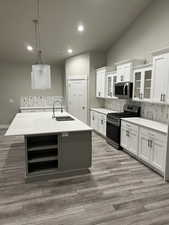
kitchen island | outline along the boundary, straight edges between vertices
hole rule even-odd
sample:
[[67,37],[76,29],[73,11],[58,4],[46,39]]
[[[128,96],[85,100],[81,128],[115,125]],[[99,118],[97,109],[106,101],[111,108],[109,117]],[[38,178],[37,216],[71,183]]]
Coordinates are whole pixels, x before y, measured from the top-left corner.
[[92,128],[91,128],[82,122],[71,115],[65,112],[56,112],[56,118],[52,118],[52,112],[36,112],[34,113],[18,113],[15,117],[5,135],[8,136],[24,136],[25,144],[25,161],[26,165],[25,176],[27,180],[35,180],[39,178],[52,176],[57,177],[77,174],[88,171],[91,166],[92,148]]

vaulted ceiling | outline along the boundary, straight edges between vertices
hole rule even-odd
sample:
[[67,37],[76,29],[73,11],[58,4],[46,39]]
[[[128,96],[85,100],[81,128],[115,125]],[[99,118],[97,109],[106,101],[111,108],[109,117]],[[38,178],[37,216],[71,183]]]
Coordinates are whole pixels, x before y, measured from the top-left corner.
[[[68,57],[67,48],[73,48],[73,54],[77,54],[88,51],[95,50],[105,50],[110,47],[113,43],[148,5],[152,0],[40,0],[41,32],[41,38],[42,48],[44,52],[45,60],[48,62],[58,62]],[[19,62],[34,62],[35,58],[35,53],[27,51],[26,46],[29,44],[33,46],[35,45],[34,36],[34,26],[32,21],[35,17],[35,0],[0,0],[0,60]],[[85,27],[85,31],[81,34],[77,32],[77,26],[79,23],[83,23]]]

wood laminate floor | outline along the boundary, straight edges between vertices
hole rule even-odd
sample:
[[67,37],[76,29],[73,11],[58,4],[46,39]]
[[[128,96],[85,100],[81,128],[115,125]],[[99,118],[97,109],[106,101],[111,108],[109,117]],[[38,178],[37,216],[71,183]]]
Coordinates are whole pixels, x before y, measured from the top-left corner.
[[93,165],[91,169],[91,173],[85,175],[59,179],[52,179],[40,182],[24,183],[24,145],[22,137],[3,137],[3,131],[1,131],[0,138],[0,225],[97,225],[165,225],[169,224],[169,184],[164,182],[162,177],[158,175],[151,170],[141,164],[124,152],[113,149],[100,137],[95,134],[93,136]]

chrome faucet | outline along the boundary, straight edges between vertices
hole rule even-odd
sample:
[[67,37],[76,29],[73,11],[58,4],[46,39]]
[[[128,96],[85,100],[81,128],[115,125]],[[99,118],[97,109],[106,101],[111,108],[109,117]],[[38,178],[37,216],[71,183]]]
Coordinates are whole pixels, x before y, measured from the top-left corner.
[[[62,114],[63,112],[63,107],[62,100],[57,100],[53,102],[53,113],[52,118],[53,118],[57,117],[55,115],[55,109],[60,109]],[[60,103],[60,107],[55,107],[56,102],[57,103]]]

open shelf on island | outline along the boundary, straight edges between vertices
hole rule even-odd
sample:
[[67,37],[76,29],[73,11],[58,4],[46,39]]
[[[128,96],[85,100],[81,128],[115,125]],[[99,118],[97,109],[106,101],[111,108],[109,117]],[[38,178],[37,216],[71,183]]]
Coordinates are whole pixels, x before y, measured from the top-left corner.
[[30,151],[46,149],[52,149],[57,148],[58,144],[58,136],[56,135],[50,135],[48,136],[42,135],[40,136],[33,136],[27,137],[27,149]]
[[41,173],[43,174],[50,170],[57,170],[58,168],[58,153],[59,149],[58,140],[58,135],[54,134],[50,134],[52,135],[40,135],[30,136],[26,137],[27,160],[27,170],[28,174],[33,175],[36,173]]
[[50,156],[46,157],[36,158],[29,160],[28,161],[29,164],[34,163],[44,162],[57,160],[58,159],[57,156]]
[[58,167],[58,160],[48,160],[50,161],[37,162],[29,163],[28,161],[28,172],[30,173],[43,171],[53,169],[57,169]]
[[54,156],[58,156],[58,149],[44,149],[40,150],[41,149],[34,151],[28,151],[27,155],[28,161],[33,159],[42,158],[50,157]]

